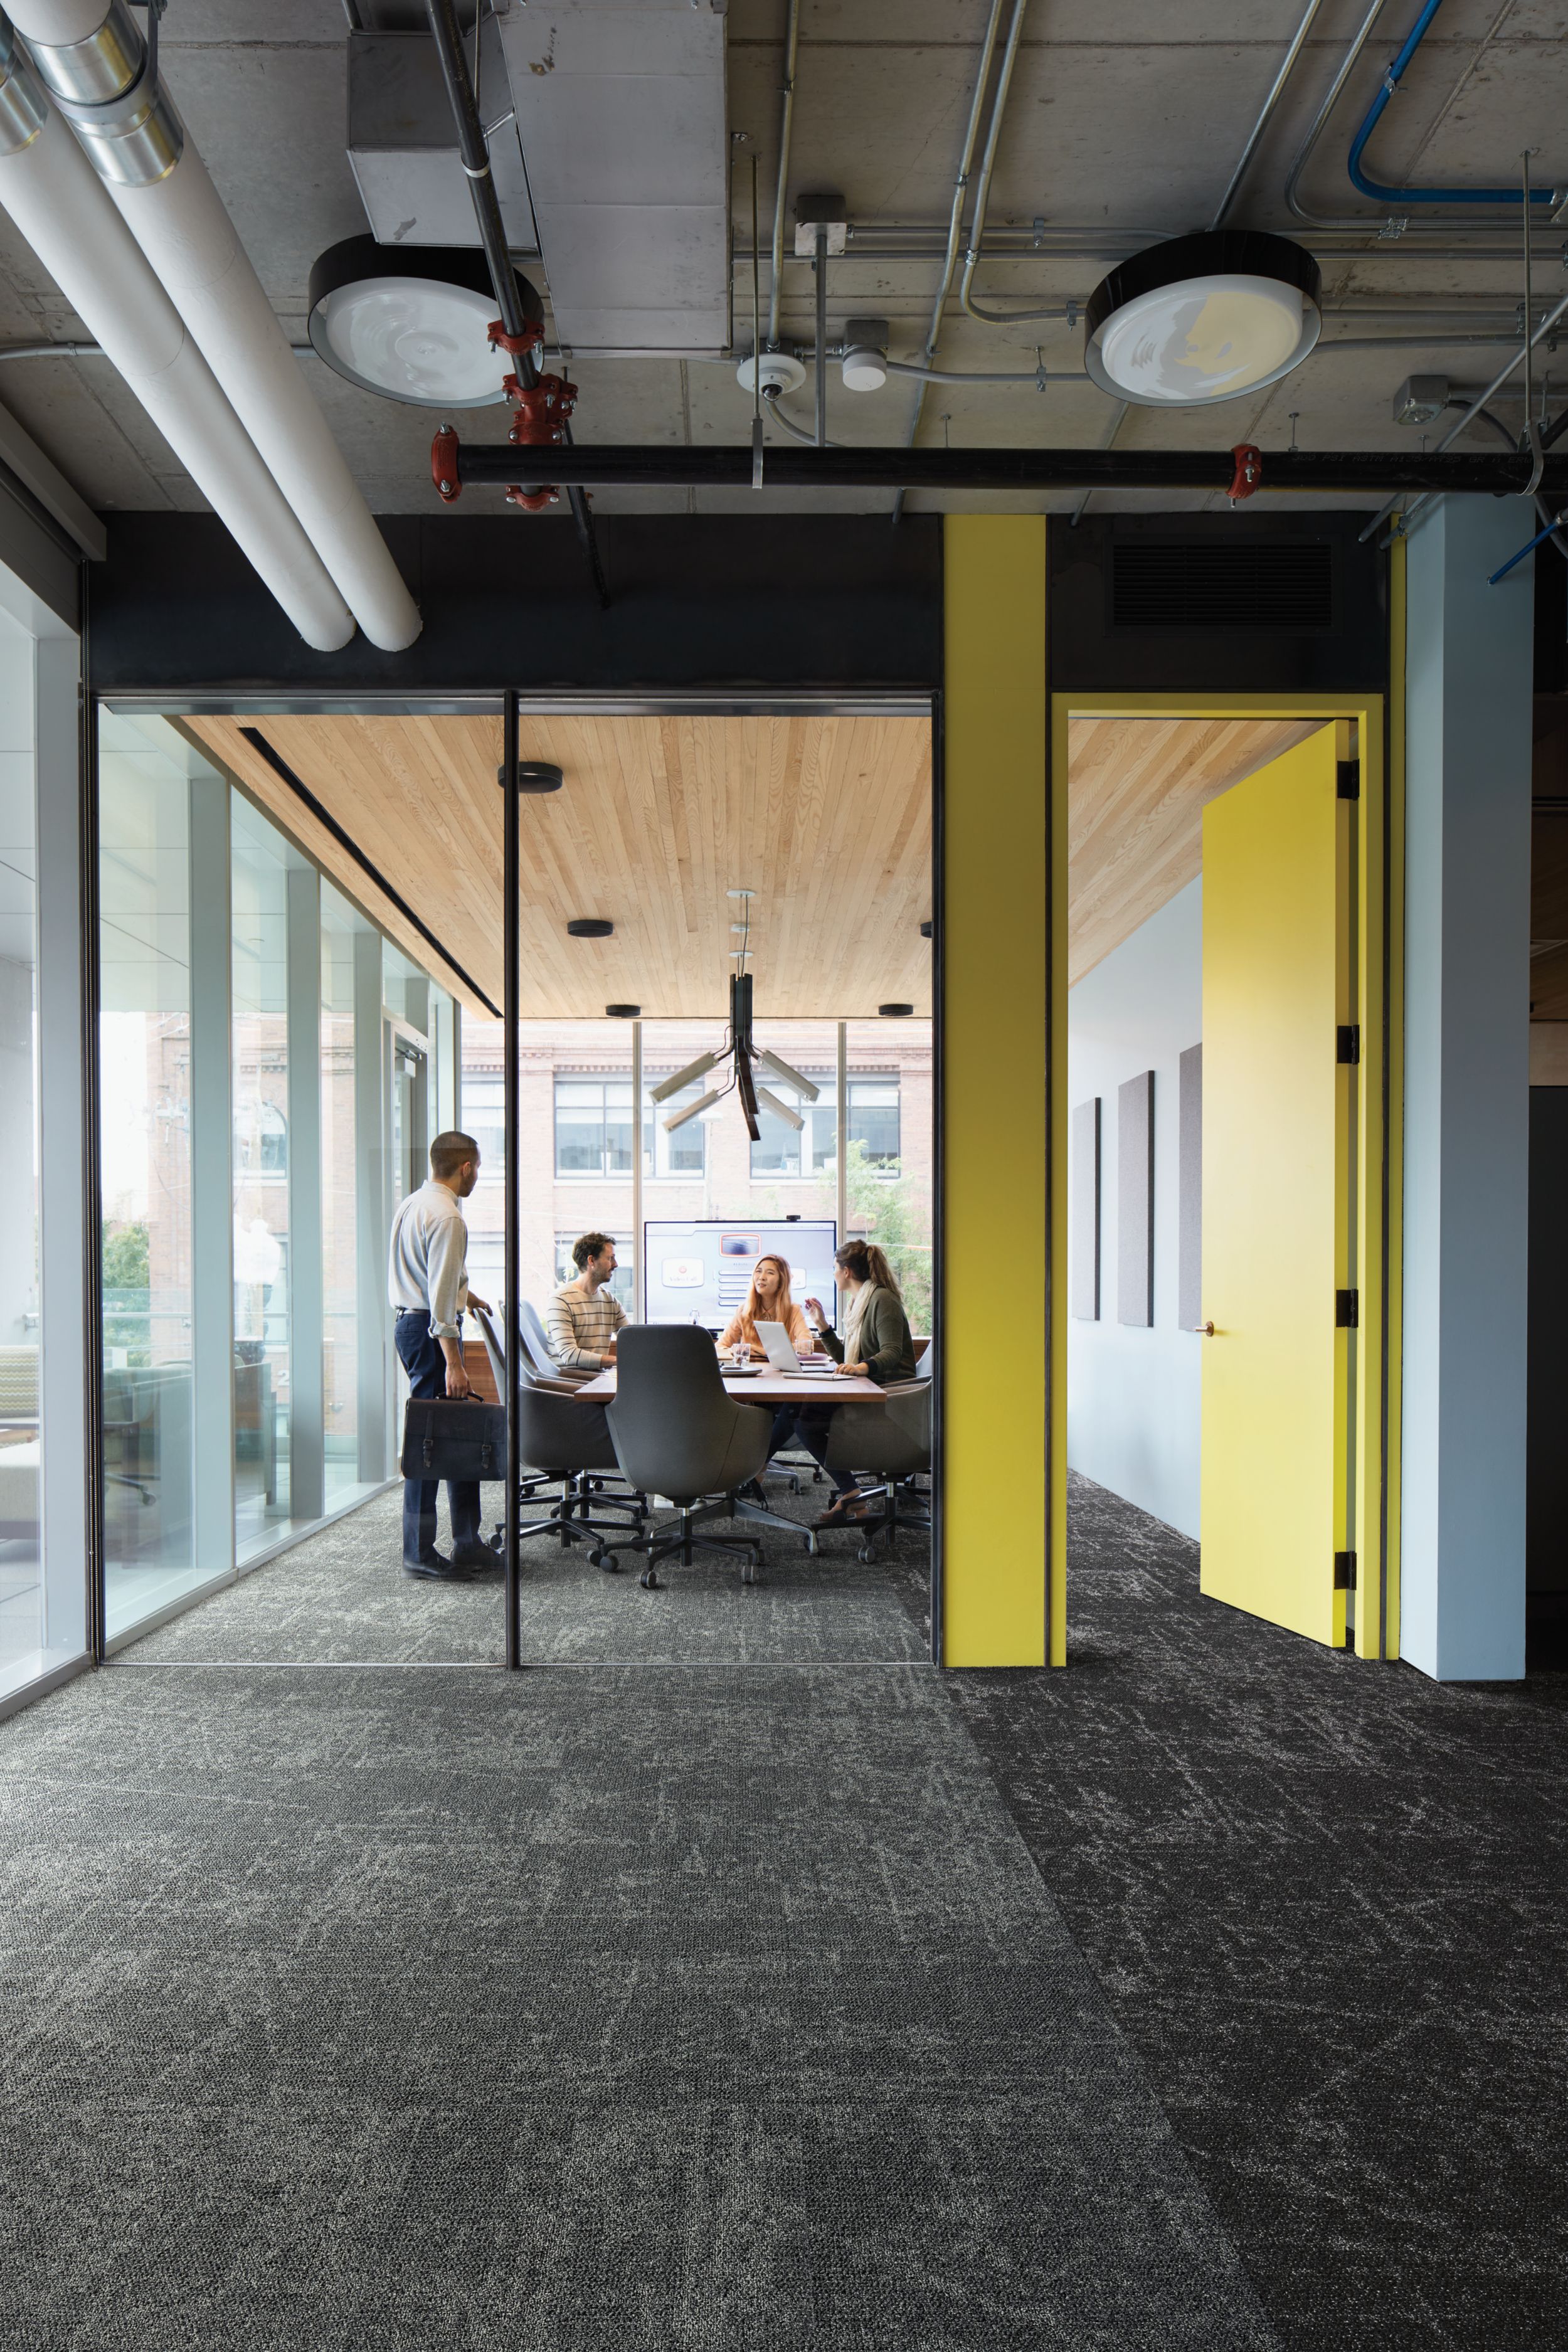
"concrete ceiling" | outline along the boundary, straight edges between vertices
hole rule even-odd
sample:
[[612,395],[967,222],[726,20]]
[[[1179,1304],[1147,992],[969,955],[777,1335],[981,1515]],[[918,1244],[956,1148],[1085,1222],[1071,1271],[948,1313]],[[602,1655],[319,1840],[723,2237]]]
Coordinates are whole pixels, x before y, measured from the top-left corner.
[[[1124,241],[1206,226],[1303,14],[1298,0],[1032,0],[1006,115],[990,217],[993,230],[1040,221],[1065,252],[985,260],[980,281],[986,305],[1081,303]],[[1208,413],[1132,416],[1124,446],[1286,445],[1293,410],[1301,447],[1404,446],[1388,400],[1406,373],[1437,371],[1478,389],[1501,362],[1500,343],[1445,343],[1444,334],[1508,334],[1521,287],[1516,219],[1436,212],[1443,235],[1312,232],[1292,223],[1282,193],[1290,163],[1365,10],[1365,0],[1325,0],[1232,215],[1234,224],[1294,229],[1321,257],[1329,314],[1323,348],[1277,387]],[[915,357],[926,331],[987,0],[804,0],[791,191],[839,187],[864,243],[884,224],[928,232],[914,258],[847,257],[829,271],[829,333],[856,313],[888,317],[895,357]],[[167,79],[291,337],[303,337],[307,273],[319,250],[366,226],[345,152],[344,0],[172,0],[161,38]],[[1538,181],[1568,184],[1568,54],[1560,0],[1448,0],[1373,140],[1372,167],[1390,182],[1510,183],[1529,143]],[[203,502],[104,360],[0,360],[0,398],[99,509],[195,509]],[[729,365],[578,359],[582,441],[731,443],[748,437],[750,406]],[[1086,381],[1056,384],[932,386],[919,429],[921,443],[1102,445],[1115,411]],[[434,513],[426,458],[434,415],[356,393],[310,355],[300,360],[374,509]],[[784,0],[731,0],[728,19],[729,122],[759,154],[765,245],[775,176]],[[1389,0],[1306,177],[1308,201],[1330,215],[1363,211],[1343,172],[1346,147],[1388,58],[1415,19],[1416,0]],[[940,363],[963,372],[1032,365],[1037,344],[1049,369],[1079,367],[1082,332],[1061,320],[986,327],[963,317],[954,298],[940,341]],[[0,215],[0,341],[81,339],[84,329]],[[604,490],[601,512],[885,508],[887,495]],[[829,377],[829,436],[896,446],[909,438],[915,387],[894,379],[878,394],[849,395]],[[786,338],[810,337],[810,268],[788,266],[782,319]],[[912,504],[1023,509],[1077,503],[975,495]],[[736,247],[749,246],[750,173],[742,162],[732,194]],[[750,263],[736,262],[735,338],[750,346]],[[1213,504],[1204,498],[1124,494],[1097,503],[1142,509]],[[1558,292],[1560,232],[1542,232],[1538,284]],[[470,412],[468,436],[501,439],[505,411]],[[459,512],[494,509],[500,492],[468,491]],[[1393,348],[1333,349],[1366,338],[1399,340]]]

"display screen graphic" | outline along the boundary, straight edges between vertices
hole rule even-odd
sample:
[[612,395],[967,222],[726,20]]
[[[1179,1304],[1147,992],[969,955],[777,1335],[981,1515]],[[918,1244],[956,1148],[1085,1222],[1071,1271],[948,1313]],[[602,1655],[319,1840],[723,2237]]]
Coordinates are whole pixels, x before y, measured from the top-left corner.
[[834,1261],[837,1231],[834,1220],[647,1220],[644,1226],[645,1319],[650,1322],[692,1322],[718,1332],[744,1306],[757,1257],[774,1253],[790,1265],[792,1297],[797,1306],[814,1295],[832,1319],[837,1318]]

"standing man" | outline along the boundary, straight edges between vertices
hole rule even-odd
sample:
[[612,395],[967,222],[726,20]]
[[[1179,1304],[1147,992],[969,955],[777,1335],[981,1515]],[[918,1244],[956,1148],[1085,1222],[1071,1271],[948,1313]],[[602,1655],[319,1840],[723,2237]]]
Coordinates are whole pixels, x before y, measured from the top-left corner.
[[594,1231],[580,1237],[573,1248],[573,1262],[579,1271],[576,1279],[563,1286],[552,1300],[548,1334],[555,1358],[568,1370],[594,1372],[616,1361],[616,1335],[628,1318],[607,1287],[617,1265],[614,1244],[607,1235]]
[[[430,1179],[400,1204],[392,1226],[388,1293],[396,1315],[394,1339],[415,1399],[463,1398],[471,1392],[462,1357],[461,1319],[467,1305],[489,1312],[489,1304],[469,1292],[466,1270],[468,1231],[458,1203],[470,1195],[478,1181],[480,1155],[475,1139],[456,1130],[437,1134],[429,1148]],[[403,1559],[405,1574],[421,1579],[468,1581],[476,1570],[494,1569],[498,1556],[480,1538],[480,1488],[477,1482],[447,1485],[453,1550],[449,1559],[437,1549],[437,1481],[406,1479],[403,1512]]]

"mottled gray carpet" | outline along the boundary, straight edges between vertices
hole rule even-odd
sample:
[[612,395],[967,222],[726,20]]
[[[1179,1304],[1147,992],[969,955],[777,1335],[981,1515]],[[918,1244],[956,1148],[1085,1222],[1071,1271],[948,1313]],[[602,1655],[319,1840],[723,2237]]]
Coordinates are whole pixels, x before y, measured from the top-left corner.
[[1338,1655],[1199,1597],[1196,1546],[1099,1488],[1075,1479],[1070,1511],[1069,1668],[1066,1675],[950,1675],[945,1685],[985,1756],[1031,1850],[1291,2352],[1561,2352],[1568,2328],[1568,1674],[1533,1672],[1522,1685],[1436,1685],[1410,1668]]
[[[699,1553],[690,1566],[661,1564],[659,1590],[643,1591],[635,1554],[624,1553],[618,1575],[590,1566],[584,1549],[540,1535],[523,1544],[521,1619],[523,1657],[544,1661],[921,1659],[929,1655],[929,1538],[912,1532],[879,1543],[876,1561],[862,1566],[847,1533],[825,1533],[817,1557],[808,1556],[800,1538],[777,1528],[720,1521],[710,1530],[723,1540],[757,1533],[765,1555],[762,1582],[742,1587],[736,1560]],[[505,1653],[500,1575],[468,1585],[421,1582],[404,1576],[400,1563],[401,1488],[375,1499],[146,1638],[125,1654],[140,1663],[237,1661],[500,1662]],[[808,1487],[795,1497],[776,1479],[767,1488],[773,1507],[805,1525],[826,1506],[827,1489]],[[653,1513],[657,1523],[673,1517],[666,1506]]]
[[109,1666],[0,1727],[0,2054],[5,2069],[0,2338],[36,2352],[1263,2352],[1277,2340],[935,1672],[917,1664],[729,1664],[535,1670]]

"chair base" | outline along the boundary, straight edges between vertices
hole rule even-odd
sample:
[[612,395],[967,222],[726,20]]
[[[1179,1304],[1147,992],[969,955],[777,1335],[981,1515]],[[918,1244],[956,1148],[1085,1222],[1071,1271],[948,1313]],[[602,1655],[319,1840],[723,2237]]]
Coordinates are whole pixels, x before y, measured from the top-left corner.
[[886,1531],[894,1537],[900,1531],[929,1531],[931,1526],[929,1492],[922,1493],[905,1478],[883,1478],[874,1485],[857,1490],[864,1500],[879,1499],[880,1508],[853,1522],[860,1539],[856,1555],[860,1564],[870,1565],[876,1558],[876,1538]]
[[[590,1562],[614,1572],[617,1564],[609,1551],[610,1542],[636,1540],[648,1511],[646,1497],[639,1494],[618,1495],[604,1492],[602,1475],[580,1471],[561,1479],[561,1495],[547,1517],[521,1526],[519,1540],[545,1532],[558,1535],[563,1549],[578,1541],[587,1545]],[[604,1512],[630,1513],[630,1519],[601,1517]]]
[[[758,1516],[771,1519],[773,1515],[758,1511],[757,1507],[738,1504],[732,1496],[707,1503],[679,1506],[678,1520],[626,1539],[624,1548],[643,1555],[647,1562],[638,1581],[645,1590],[658,1589],[658,1565],[660,1561],[679,1556],[682,1565],[690,1565],[697,1549],[739,1559],[742,1562],[742,1584],[755,1584],[761,1564],[761,1549],[753,1542],[736,1543],[721,1541],[694,1533],[697,1527],[711,1518]],[[598,1564],[610,1567],[616,1565],[612,1555],[605,1555]]]

